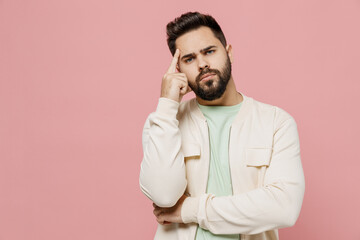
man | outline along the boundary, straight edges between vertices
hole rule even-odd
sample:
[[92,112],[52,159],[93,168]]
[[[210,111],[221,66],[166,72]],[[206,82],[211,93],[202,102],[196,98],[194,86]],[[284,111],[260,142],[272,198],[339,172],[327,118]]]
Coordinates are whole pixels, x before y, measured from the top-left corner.
[[[162,80],[160,97],[156,111],[150,114],[146,121],[143,132],[143,159],[140,172],[140,187],[144,194],[153,201],[154,214],[158,223],[155,239],[177,239],[181,240],[222,239],[272,240],[279,238],[277,229],[294,225],[299,215],[305,190],[305,181],[300,156],[300,148],[296,122],[293,117],[281,108],[257,101],[237,91],[231,72],[231,65],[233,61],[232,46],[228,45],[219,25],[211,16],[189,11],[167,25],[168,45],[173,57],[172,61]],[[181,102],[182,97],[192,89],[197,98]]]

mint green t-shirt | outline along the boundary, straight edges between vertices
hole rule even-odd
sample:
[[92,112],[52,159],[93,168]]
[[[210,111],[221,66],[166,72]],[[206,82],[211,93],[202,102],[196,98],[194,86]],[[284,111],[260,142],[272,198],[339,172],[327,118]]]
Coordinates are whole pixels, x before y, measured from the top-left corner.
[[[208,180],[206,193],[212,193],[216,196],[228,196],[233,194],[232,189],[232,185],[230,173],[228,153],[228,148],[230,129],[231,125],[241,106],[242,102],[232,106],[208,106],[197,104],[207,120],[209,131],[210,153],[210,162]],[[195,239],[198,240],[220,240],[239,239],[239,234],[220,235],[214,234],[198,226]]]

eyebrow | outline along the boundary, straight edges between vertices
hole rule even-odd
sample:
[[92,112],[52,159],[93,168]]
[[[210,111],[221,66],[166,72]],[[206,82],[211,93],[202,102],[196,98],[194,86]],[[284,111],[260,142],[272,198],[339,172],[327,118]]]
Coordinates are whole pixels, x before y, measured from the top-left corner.
[[[216,48],[216,46],[214,45],[210,45],[212,46],[209,46],[205,48],[200,50],[201,53],[205,52],[210,49],[212,48]],[[187,54],[181,57],[181,60],[186,59],[184,58],[190,57],[195,55],[194,51],[193,53]]]

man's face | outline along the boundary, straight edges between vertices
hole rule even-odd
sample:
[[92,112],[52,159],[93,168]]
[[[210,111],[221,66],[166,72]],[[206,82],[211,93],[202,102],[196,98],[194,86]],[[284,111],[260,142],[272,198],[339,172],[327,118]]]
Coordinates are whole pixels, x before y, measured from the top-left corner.
[[[185,34],[176,39],[176,47],[180,49],[180,58],[178,64],[178,70],[187,76],[189,86],[197,96],[204,100],[211,101],[220,98],[226,90],[227,83],[229,82],[231,75],[231,60],[229,57],[228,53],[219,40],[215,37],[210,28],[206,27],[201,27]],[[228,52],[232,48],[228,46]],[[209,74],[211,75],[208,77],[203,77]]]

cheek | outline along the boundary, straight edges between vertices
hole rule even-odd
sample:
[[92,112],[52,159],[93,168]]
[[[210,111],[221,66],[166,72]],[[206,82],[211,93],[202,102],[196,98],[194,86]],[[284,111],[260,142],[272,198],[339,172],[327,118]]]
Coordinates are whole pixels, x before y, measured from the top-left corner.
[[199,73],[197,72],[195,71],[197,70],[192,69],[189,67],[182,67],[181,70],[181,72],[185,74],[188,79],[188,80],[192,81],[191,80],[195,81],[196,78]]

